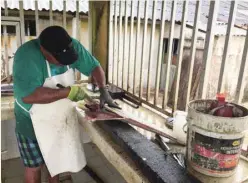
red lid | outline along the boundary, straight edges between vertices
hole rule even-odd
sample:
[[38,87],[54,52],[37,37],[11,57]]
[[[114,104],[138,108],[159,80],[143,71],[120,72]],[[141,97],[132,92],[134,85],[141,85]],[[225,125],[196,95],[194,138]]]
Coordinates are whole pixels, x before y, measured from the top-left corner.
[[217,93],[216,95],[216,99],[219,101],[225,101],[225,94],[223,93]]

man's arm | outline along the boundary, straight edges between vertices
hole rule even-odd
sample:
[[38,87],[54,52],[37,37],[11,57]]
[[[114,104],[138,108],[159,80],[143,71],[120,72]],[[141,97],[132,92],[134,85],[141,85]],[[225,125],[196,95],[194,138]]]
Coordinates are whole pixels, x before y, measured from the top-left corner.
[[65,88],[61,89],[53,89],[45,87],[39,87],[35,89],[33,93],[30,94],[30,95],[23,98],[22,99],[24,103],[31,104],[44,104],[49,103],[65,98],[67,98],[70,92],[70,87]]
[[106,103],[111,107],[117,108],[121,109],[115,101],[114,103],[114,101],[110,95],[106,87],[106,81],[105,74],[101,66],[97,66],[92,72],[92,76],[94,80],[98,85],[100,92],[100,106],[102,109],[105,103]]
[[98,61],[81,45],[78,41],[74,40],[75,42],[75,46],[78,53],[79,57],[78,61],[74,64],[74,67],[80,71],[82,73],[87,76],[91,75],[97,84],[99,88],[100,94],[100,105],[102,108],[106,102],[110,107],[120,108],[114,101],[110,95],[106,87],[106,80],[104,72]]
[[92,76],[94,80],[97,84],[99,88],[101,88],[105,87],[106,83],[105,73],[104,72],[101,66],[97,66],[92,72]]

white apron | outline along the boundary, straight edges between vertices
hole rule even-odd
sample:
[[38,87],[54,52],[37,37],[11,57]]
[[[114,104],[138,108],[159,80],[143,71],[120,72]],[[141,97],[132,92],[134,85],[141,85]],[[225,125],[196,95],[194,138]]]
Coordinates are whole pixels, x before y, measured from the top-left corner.
[[[42,154],[47,167],[52,177],[58,174],[65,172],[78,172],[86,165],[86,161],[80,134],[82,128],[78,122],[77,112],[73,102],[68,99],[63,99],[47,104],[34,104],[29,111],[28,111],[18,103],[16,99],[17,104],[26,111],[30,113],[36,137]],[[46,61],[47,68],[48,72],[48,77],[45,81],[43,87],[55,88],[58,83],[66,87],[74,84],[74,74],[73,69],[67,67],[68,69],[65,73],[55,76],[51,76],[51,72],[50,67],[48,62]]]

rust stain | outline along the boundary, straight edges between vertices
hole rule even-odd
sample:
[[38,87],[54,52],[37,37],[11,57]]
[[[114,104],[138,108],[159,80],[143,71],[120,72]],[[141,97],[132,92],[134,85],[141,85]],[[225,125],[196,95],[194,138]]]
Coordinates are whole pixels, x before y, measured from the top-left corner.
[[7,42],[8,48],[11,48],[11,38],[12,40],[11,36],[8,36],[7,38]]
[[1,36],[1,47],[3,47],[4,41],[3,40],[3,36]]

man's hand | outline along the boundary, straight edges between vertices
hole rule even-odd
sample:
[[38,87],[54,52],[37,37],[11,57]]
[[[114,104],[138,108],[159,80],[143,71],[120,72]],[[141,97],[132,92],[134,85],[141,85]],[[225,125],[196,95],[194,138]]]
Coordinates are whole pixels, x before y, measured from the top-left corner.
[[67,98],[75,102],[86,99],[89,99],[89,97],[83,89],[79,86],[76,86],[74,85],[70,87],[71,89],[69,94]]
[[110,108],[111,107],[121,109],[117,103],[113,100],[108,91],[106,87],[102,87],[101,89],[100,87],[100,108],[103,108],[105,104],[106,102]]
[[121,109],[115,101],[114,103],[114,101],[110,95],[107,89],[105,84],[106,82],[105,74],[101,66],[99,66],[95,68],[92,73],[92,76],[94,80],[98,85],[101,96],[100,94],[100,107],[103,108],[105,103],[107,103],[109,107],[113,107],[116,108]]

